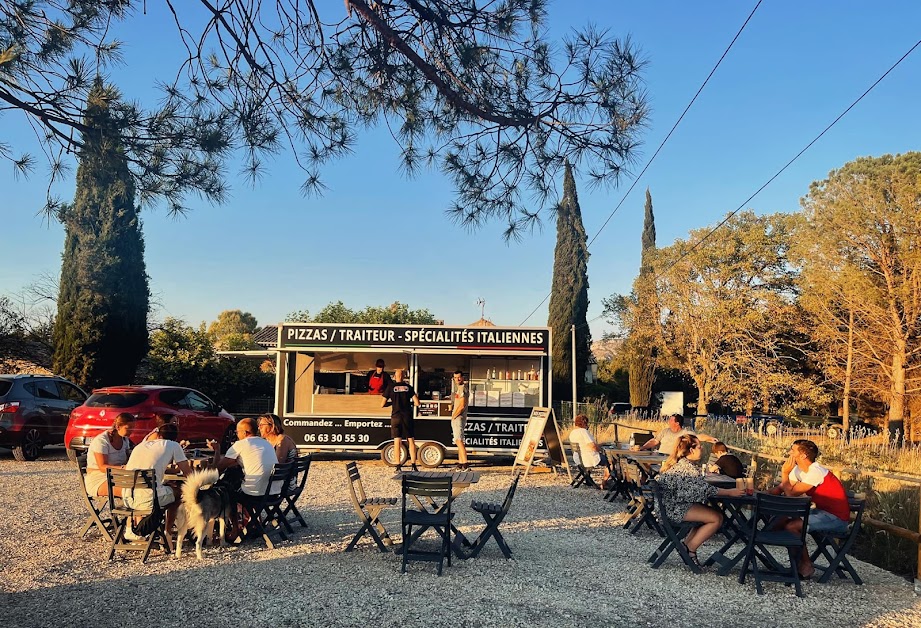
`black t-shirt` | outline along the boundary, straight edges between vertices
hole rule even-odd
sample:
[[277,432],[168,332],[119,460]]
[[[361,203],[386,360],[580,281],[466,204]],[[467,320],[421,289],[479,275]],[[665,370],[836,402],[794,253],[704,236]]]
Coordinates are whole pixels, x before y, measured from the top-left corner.
[[744,472],[742,463],[735,455],[729,454],[725,454],[718,459],[715,464],[719,467],[721,474],[725,475],[732,478],[740,478],[744,477]]
[[392,415],[411,415],[411,409],[413,404],[412,399],[416,394],[412,386],[407,381],[398,382],[392,381],[381,395],[390,400],[392,405]]

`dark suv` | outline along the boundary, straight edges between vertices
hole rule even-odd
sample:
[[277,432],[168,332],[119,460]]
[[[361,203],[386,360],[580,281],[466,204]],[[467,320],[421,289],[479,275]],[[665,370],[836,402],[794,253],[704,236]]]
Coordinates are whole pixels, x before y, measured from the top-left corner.
[[63,444],[65,431],[71,411],[87,399],[86,393],[76,385],[62,378],[54,376],[28,374],[24,375],[0,375],[0,446],[12,448],[14,457],[20,461],[31,461],[37,459],[46,444]]
[[235,419],[218,404],[196,390],[174,386],[132,385],[109,387],[95,390],[85,403],[73,410],[64,438],[68,456],[72,458],[87,450],[94,437],[111,426],[115,417],[122,412],[135,415],[135,421],[129,434],[129,439],[134,446],[155,428],[155,414],[172,414],[179,429],[179,438],[190,442],[191,446],[204,446],[206,440],[218,440],[224,452],[235,439]]

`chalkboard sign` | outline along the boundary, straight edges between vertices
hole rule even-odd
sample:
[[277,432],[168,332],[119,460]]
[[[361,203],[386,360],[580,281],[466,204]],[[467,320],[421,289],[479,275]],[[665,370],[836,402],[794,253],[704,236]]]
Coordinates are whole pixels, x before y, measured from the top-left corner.
[[537,450],[541,444],[541,437],[544,441],[544,444],[555,467],[565,467],[567,474],[571,475],[567,459],[563,450],[561,438],[553,409],[546,407],[533,407],[513,465],[513,472],[519,464],[525,466],[525,478],[532,464]]

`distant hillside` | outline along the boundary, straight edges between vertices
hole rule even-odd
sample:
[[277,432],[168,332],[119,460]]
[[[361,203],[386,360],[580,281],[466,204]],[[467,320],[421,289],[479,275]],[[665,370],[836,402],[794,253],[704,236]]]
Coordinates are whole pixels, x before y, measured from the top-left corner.
[[624,343],[624,339],[606,339],[592,342],[591,349],[592,353],[597,361],[599,362],[613,358],[619,351]]

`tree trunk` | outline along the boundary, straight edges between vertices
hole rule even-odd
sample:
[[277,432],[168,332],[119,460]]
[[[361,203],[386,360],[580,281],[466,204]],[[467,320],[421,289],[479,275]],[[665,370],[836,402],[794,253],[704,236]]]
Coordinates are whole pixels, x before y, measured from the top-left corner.
[[852,308],[849,313],[848,342],[847,356],[843,394],[842,423],[843,430],[846,434],[850,428],[849,413],[849,407],[853,353],[854,317],[854,312]]
[[892,379],[890,389],[890,403],[889,412],[885,421],[884,427],[887,432],[892,421],[900,422],[904,431],[905,389],[905,354],[906,344],[904,340],[900,339],[895,344],[895,350],[892,357]]

